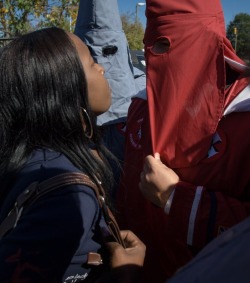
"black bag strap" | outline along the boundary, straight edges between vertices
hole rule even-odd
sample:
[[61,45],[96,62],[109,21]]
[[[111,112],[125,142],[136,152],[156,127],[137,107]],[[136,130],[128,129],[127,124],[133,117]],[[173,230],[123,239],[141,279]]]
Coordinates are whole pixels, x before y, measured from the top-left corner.
[[72,172],[74,173],[64,173],[60,174],[41,182],[36,182],[32,183],[18,196],[13,208],[4,220],[0,225],[0,238],[7,234],[11,229],[15,228],[24,210],[29,207],[40,198],[50,192],[56,190],[61,187],[74,184],[82,184],[87,186],[94,190],[100,206],[102,210],[108,227],[111,234],[115,240],[125,248],[125,244],[120,235],[120,230],[116,221],[112,213],[109,208],[105,202],[105,194],[101,184],[98,186],[86,175],[83,173]]

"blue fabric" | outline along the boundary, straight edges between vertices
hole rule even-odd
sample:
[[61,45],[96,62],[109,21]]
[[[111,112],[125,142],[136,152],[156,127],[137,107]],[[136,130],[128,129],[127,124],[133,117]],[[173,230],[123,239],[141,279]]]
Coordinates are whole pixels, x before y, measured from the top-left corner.
[[249,243],[250,235],[250,218],[247,219],[234,227],[233,227],[214,240],[208,245],[188,264],[184,267],[171,279],[166,282],[169,283],[203,283],[222,282],[233,283],[237,282],[244,283],[249,283],[250,271],[249,265],[250,259],[250,247]]
[[[146,77],[144,72],[132,66],[132,62],[127,40],[123,30],[118,7],[117,0],[80,0],[79,9],[74,33],[88,46],[94,59],[105,68],[105,76],[109,83],[112,93],[112,104],[109,110],[105,113],[97,117],[97,124],[101,126],[103,142],[106,146],[118,159],[123,166],[124,152],[125,133],[120,130],[120,125],[126,121],[128,109],[131,103],[131,98],[139,93],[145,97],[146,95]],[[115,184],[112,193],[112,198],[115,199],[115,195],[119,185],[119,180],[121,172],[121,168],[111,160],[110,162],[115,178]],[[113,46],[117,48],[117,52],[108,56],[104,56],[103,49],[108,46]]]
[[[90,271],[90,267],[85,265],[88,252],[98,252],[103,245],[102,231],[107,228],[103,218],[94,192],[91,188],[83,185],[70,185],[47,194],[36,202],[25,211],[21,217],[16,227],[0,241],[0,282],[9,282],[11,277],[14,282],[61,282],[63,279],[66,282],[78,282],[73,280],[86,277]],[[65,156],[57,152],[46,150],[37,150],[32,155],[30,159],[21,170],[13,179],[13,184],[8,195],[6,200],[0,210],[0,222],[4,219],[9,211],[13,206],[14,202],[19,194],[31,183],[35,181],[41,181],[64,172],[80,172]]]
[[[103,1],[89,0],[80,0],[79,9],[74,33],[81,38],[86,45],[88,45],[95,60],[105,68],[105,75],[109,82],[112,92],[112,104],[109,110],[105,113],[99,116],[97,120],[98,125],[119,123],[126,120],[128,108],[131,102],[131,97],[137,93],[134,78],[134,71],[126,37],[123,30],[118,7],[117,0],[107,0]],[[103,56],[102,48],[109,45],[115,46],[118,48],[116,53],[108,56]]]

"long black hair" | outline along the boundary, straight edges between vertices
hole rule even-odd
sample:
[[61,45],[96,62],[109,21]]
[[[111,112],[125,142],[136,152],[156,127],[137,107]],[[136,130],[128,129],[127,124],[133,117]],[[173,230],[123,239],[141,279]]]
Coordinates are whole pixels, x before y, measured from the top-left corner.
[[[0,153],[0,179],[4,179],[6,175],[11,174],[21,168],[31,153],[36,148],[49,148],[61,152],[67,156],[75,166],[85,171],[94,182],[96,175],[103,183],[105,189],[110,188],[112,181],[112,173],[104,157],[107,153],[100,140],[96,125],[94,116],[89,106],[87,88],[87,83],[83,68],[74,44],[67,33],[61,29],[53,27],[39,30],[22,36],[14,40],[3,49],[0,56],[0,121],[1,127],[0,138],[1,142]],[[93,128],[93,136],[91,140],[103,161],[101,161],[92,154],[89,146],[90,140],[85,136],[82,122],[81,107],[85,108],[89,114]]]

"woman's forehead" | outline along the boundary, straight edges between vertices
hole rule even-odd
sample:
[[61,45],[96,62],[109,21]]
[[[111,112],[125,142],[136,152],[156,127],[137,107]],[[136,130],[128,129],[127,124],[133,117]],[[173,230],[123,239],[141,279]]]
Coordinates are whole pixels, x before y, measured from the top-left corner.
[[72,33],[68,33],[68,34],[70,38],[73,42],[79,54],[90,55],[88,47],[86,45],[79,37]]

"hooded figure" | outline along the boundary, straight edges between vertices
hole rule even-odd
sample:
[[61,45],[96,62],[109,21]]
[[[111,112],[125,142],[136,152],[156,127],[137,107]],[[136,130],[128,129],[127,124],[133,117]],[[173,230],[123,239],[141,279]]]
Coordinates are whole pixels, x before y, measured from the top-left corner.
[[[249,130],[250,118],[250,83],[240,75],[247,68],[242,60],[238,58],[225,34],[225,27],[222,9],[219,0],[204,1],[196,0],[167,0],[147,0],[146,7],[147,24],[144,38],[146,59],[147,99],[135,98],[130,107],[128,116],[124,176],[119,196],[120,222],[123,228],[130,229],[140,237],[147,247],[144,269],[145,282],[162,282],[172,275],[210,241],[228,228],[246,218],[250,212],[250,174],[244,169],[250,167],[250,153],[249,149],[250,139],[246,134]],[[154,206],[142,196],[138,186],[145,156],[159,152],[162,162],[175,171],[181,180],[176,186],[164,209]]]
[[134,73],[130,54],[126,37],[123,30],[117,3],[117,0],[107,0],[103,1],[91,0],[80,0],[78,15],[74,33],[81,38],[90,50],[97,63],[102,65],[105,69],[105,76],[108,80],[112,91],[112,104],[109,110],[98,117],[98,125],[108,124],[112,124],[126,120],[128,108],[131,102],[131,96],[136,95],[136,88],[134,78]]
[[[222,10],[219,0],[205,2],[196,0],[188,1],[183,0],[177,1],[148,1],[147,3],[147,27],[144,38],[146,51],[147,69],[147,87],[151,134],[153,146],[153,152],[160,152],[162,160],[172,168],[180,168],[195,165],[207,156],[207,152],[220,120],[226,107],[236,95],[235,87],[230,89],[226,88],[226,72],[227,64],[241,74],[245,67],[243,61],[237,57],[230,43],[225,34],[225,24]],[[245,84],[236,87],[238,93],[244,88]],[[162,49],[158,51],[160,43]]]
[[[140,92],[145,92],[146,84],[145,72],[133,67],[127,40],[123,30],[117,2],[117,0],[80,0],[78,14],[74,33],[83,40],[84,43],[89,47],[91,54],[97,63],[103,66],[105,70],[105,74],[110,86],[112,94],[112,104],[108,111],[97,117],[97,124],[101,127],[101,131],[104,142],[108,149],[115,155],[122,165],[124,157],[124,142],[126,126],[127,114],[131,101],[131,97]],[[113,193],[114,198],[119,180],[121,168],[111,160],[111,165],[113,169],[116,182]]]

